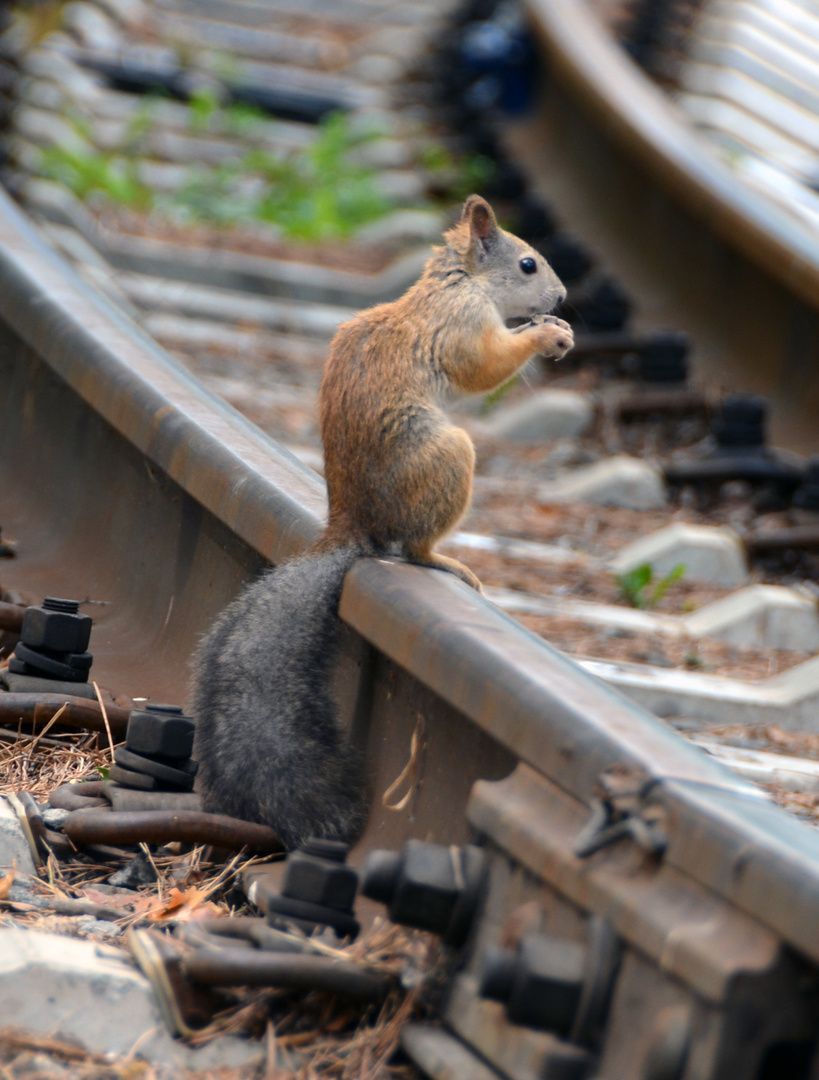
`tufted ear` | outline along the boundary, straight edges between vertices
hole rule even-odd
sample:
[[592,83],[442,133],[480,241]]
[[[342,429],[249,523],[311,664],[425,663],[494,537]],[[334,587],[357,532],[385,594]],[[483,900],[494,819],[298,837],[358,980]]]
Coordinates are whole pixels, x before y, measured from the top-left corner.
[[474,194],[468,197],[464,204],[460,222],[468,224],[472,238],[481,242],[484,248],[488,246],[499,231],[496,219],[492,208],[481,196]]

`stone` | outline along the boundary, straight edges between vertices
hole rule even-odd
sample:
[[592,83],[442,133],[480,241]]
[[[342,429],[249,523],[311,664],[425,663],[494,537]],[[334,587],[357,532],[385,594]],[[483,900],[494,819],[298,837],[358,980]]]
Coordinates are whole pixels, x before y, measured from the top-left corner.
[[799,594],[796,590],[780,586],[756,585],[748,587],[705,606],[698,611],[684,617],[684,627],[691,637],[713,637],[736,645],[783,650],[819,652],[819,613],[814,599]]
[[142,851],[107,879],[107,884],[111,886],[133,890],[145,885],[153,883],[157,877],[156,870],[144,853]]
[[562,438],[574,438],[583,434],[591,424],[593,417],[593,409],[588,396],[573,391],[556,389],[546,389],[533,394],[520,402],[499,407],[491,416],[482,423],[481,428],[488,436],[530,443],[540,443]]
[[675,523],[622,548],[610,561],[609,565],[614,573],[626,573],[646,563],[650,565],[656,576],[662,577],[678,565],[684,565],[686,580],[732,588],[744,584],[748,579],[748,570],[744,550],[737,534],[727,527],[702,526],[683,523]]
[[[692,614],[672,615],[618,605],[600,604],[558,595],[538,596],[514,589],[485,588],[486,597],[506,611],[570,619],[584,625],[605,627],[608,631],[681,637],[696,639],[709,637],[748,647],[779,649],[789,651],[819,651],[819,614],[814,601],[789,588],[771,586],[752,586],[704,606]],[[648,662],[665,666],[667,662],[649,658]]]
[[642,460],[623,455],[609,458],[591,465],[578,468],[551,482],[540,485],[538,489],[538,499],[543,503],[587,503],[641,510],[659,509],[665,505],[666,499],[664,484],[659,470]]
[[14,809],[6,798],[0,798],[0,875],[4,875],[15,865],[18,874],[32,875],[36,872],[30,848],[27,840]]
[[659,717],[683,717],[706,724],[777,725],[786,730],[819,733],[819,657],[815,657],[770,678],[749,681],[689,671],[653,668],[647,665],[582,659],[577,661],[580,667],[618,690]]
[[136,1056],[155,1064],[190,1069],[234,1068],[262,1057],[260,1046],[235,1037],[222,1037],[200,1049],[193,1049],[171,1037],[165,1026],[150,983],[123,950],[94,942],[13,927],[0,929],[0,1012],[5,1026],[69,1041],[92,1053],[123,1056],[135,1050]]
[[112,52],[122,47],[123,42],[116,25],[99,7],[84,0],[74,0],[63,9],[63,27],[74,33],[87,48],[104,52]]

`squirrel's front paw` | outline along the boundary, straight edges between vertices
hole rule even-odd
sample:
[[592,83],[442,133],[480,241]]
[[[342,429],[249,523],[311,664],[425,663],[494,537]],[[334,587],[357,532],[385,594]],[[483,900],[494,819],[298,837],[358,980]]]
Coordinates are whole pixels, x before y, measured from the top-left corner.
[[572,348],[574,341],[573,331],[568,323],[554,316],[545,316],[547,320],[535,328],[537,337],[536,351],[548,359],[559,359]]

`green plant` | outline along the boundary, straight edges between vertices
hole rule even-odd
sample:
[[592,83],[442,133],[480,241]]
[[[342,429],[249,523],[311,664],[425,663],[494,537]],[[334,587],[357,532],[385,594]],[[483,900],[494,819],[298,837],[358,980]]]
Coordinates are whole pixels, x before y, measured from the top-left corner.
[[191,95],[188,103],[189,115],[189,128],[196,133],[205,133],[209,128],[211,119],[219,108],[219,100],[216,94],[211,88],[203,87],[194,91]]
[[702,670],[706,670],[708,666],[701,656],[692,651],[685,654],[684,661],[688,668]]
[[[169,205],[195,220],[207,220],[225,224],[252,218],[277,225],[287,237],[309,241],[319,241],[348,236],[356,227],[385,215],[391,205],[377,190],[373,170],[355,159],[354,151],[379,135],[369,132],[355,132],[344,113],[334,113],[323,120],[314,143],[303,150],[280,155],[264,149],[251,150],[239,159],[197,174],[169,200]],[[254,114],[247,110],[237,114],[235,106],[225,112],[233,124],[253,122]]]
[[62,183],[83,200],[95,192],[100,192],[116,203],[135,208],[148,208],[152,200],[152,193],[138,178],[136,161],[113,152],[88,151],[53,145],[42,152],[42,168],[44,175]]
[[62,183],[84,201],[93,193],[100,192],[118,204],[145,210],[151,206],[153,193],[138,177],[138,159],[143,151],[144,139],[153,126],[153,98],[148,97],[135,111],[127,126],[122,144],[119,148],[103,152],[92,145],[93,131],[86,117],[70,113],[68,120],[76,137],[73,146],[57,145],[42,150],[41,167],[44,175]]
[[457,157],[438,142],[430,142],[423,147],[420,153],[420,163],[429,173],[434,185],[455,201],[461,201],[473,192],[480,192],[494,173],[495,165],[490,159],[478,154],[469,154]]
[[[360,148],[381,136],[379,132],[358,129],[343,112],[332,113],[321,122],[312,145],[288,152],[277,152],[258,146],[216,167],[192,169],[186,183],[172,194],[161,194],[148,188],[139,178],[139,165],[155,121],[155,97],[150,97],[135,112],[120,146],[107,152],[94,148],[92,127],[79,116],[70,121],[79,139],[43,151],[42,173],[65,184],[82,200],[95,192],[104,194],[110,201],[136,209],[164,211],[182,220],[229,226],[255,220],[277,225],[284,237],[311,243],[344,238],[361,226],[384,216],[394,205],[379,191],[375,171],[361,160]],[[212,88],[201,88],[189,100],[188,129],[196,134],[221,133],[251,140],[261,127],[270,123],[268,115],[256,107],[240,103],[222,106]],[[456,158],[443,146],[430,142],[420,157],[440,191],[457,200],[484,186],[494,167],[489,160],[476,155]],[[487,403],[487,409],[513,386],[514,381],[499,389]]]
[[683,577],[686,569],[683,563],[676,565],[649,590],[655,575],[650,564],[645,563],[630,571],[615,576],[615,580],[624,597],[631,606],[642,609],[653,608],[659,604],[669,588]]

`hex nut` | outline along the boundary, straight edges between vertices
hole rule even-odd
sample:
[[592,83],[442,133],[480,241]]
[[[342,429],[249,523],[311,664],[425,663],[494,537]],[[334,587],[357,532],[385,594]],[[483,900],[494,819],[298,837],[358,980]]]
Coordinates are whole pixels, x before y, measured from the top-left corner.
[[132,711],[129,718],[126,739],[126,746],[128,750],[141,755],[156,756],[175,761],[189,758],[192,752],[195,729],[195,722],[190,718],[183,715],[180,708],[173,706],[147,706],[146,708]]
[[562,1037],[569,1035],[577,1013],[582,993],[587,963],[587,948],[581,944],[542,934],[530,934],[522,938],[516,951],[501,949],[486,949],[480,988],[481,996],[503,1002],[510,1022],[540,1030],[548,1030]]
[[351,912],[358,886],[358,873],[351,867],[334,857],[312,853],[308,842],[306,847],[291,853],[288,859],[281,890],[282,896],[343,912]]
[[24,645],[36,649],[44,649],[59,653],[84,653],[88,648],[93,621],[89,615],[79,614],[77,601],[68,601],[47,597],[41,606],[31,606],[26,609],[23,618],[20,639]]
[[406,842],[400,855],[385,851],[373,851],[366,859],[362,874],[362,894],[387,904],[390,919],[399,924],[438,933],[449,945],[460,946],[466,938],[481,896],[486,873],[484,852],[474,846],[451,847],[411,840]]

